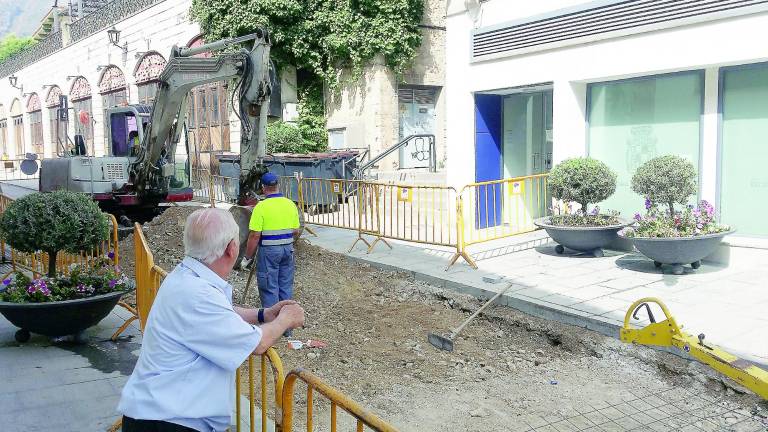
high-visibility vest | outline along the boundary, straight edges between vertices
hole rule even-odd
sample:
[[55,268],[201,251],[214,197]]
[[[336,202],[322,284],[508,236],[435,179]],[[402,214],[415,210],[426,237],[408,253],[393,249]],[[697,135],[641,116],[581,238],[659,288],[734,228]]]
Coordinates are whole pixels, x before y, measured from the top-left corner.
[[255,206],[249,224],[249,231],[261,232],[261,237],[260,244],[266,246],[283,245],[293,243],[293,231],[299,228],[298,210],[294,202],[278,193],[269,195]]

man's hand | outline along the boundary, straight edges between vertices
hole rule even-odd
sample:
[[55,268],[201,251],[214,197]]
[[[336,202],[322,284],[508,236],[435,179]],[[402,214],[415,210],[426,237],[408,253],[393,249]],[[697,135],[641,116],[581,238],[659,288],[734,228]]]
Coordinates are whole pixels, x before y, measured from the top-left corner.
[[297,302],[293,300],[283,300],[269,308],[264,309],[264,318],[265,322],[270,322],[274,320],[274,319],[278,317],[280,311],[284,306],[297,304]]
[[297,303],[285,305],[281,308],[277,319],[283,322],[288,328],[293,329],[303,327],[305,320],[305,316],[304,309],[300,306]]

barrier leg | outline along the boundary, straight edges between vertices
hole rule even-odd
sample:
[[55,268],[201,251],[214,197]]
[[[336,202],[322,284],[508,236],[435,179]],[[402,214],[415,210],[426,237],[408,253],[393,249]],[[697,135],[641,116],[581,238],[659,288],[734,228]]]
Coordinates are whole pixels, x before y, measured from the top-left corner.
[[448,265],[444,270],[447,271],[455,264],[460,257],[464,259],[470,267],[471,267],[477,271],[478,267],[474,259],[465,251],[461,251],[457,250],[452,257]]
[[121,326],[111,337],[110,339],[114,342],[116,342],[118,338],[128,327],[132,322],[138,319],[138,316],[133,316],[126,320]]
[[348,253],[352,252],[353,251],[358,241],[361,241],[367,245],[370,250],[371,244],[364,238],[363,238],[361,233],[359,233],[359,235],[348,251]]
[[382,237],[376,237],[376,238],[369,246],[367,252],[369,254],[371,253],[377,243],[380,241],[382,242],[390,248],[388,249],[392,249],[392,246]]

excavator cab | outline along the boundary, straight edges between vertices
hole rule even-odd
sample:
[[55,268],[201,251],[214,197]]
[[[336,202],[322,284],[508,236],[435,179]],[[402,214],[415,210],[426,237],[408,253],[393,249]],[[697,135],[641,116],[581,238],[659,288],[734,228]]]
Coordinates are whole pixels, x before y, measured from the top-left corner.
[[117,107],[107,110],[107,114],[109,119],[107,123],[107,135],[109,142],[108,148],[109,156],[122,157],[137,156],[138,148],[143,141],[146,127],[149,122],[151,111],[151,106],[140,104]]

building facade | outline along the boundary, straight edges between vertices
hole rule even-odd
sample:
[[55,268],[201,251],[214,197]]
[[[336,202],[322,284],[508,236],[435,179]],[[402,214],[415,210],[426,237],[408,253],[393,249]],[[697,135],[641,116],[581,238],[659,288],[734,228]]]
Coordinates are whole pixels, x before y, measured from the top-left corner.
[[[44,157],[57,157],[65,147],[65,130],[71,143],[82,139],[89,155],[106,155],[104,112],[107,108],[127,103],[153,103],[158,77],[173,46],[202,44],[199,26],[188,18],[191,0],[104,0],[86,7],[72,0],[68,7],[54,8],[44,19],[47,31],[38,33],[40,39],[37,45],[0,64],[0,154],[11,159],[22,158],[29,152]],[[445,0],[429,0],[426,5],[423,46],[411,69],[401,79],[375,60],[366,70],[363,79],[348,85],[338,94],[326,98],[329,144],[332,149],[367,148],[374,156],[408,134],[425,133],[437,135],[439,144],[444,145],[444,108],[443,81]],[[198,87],[192,91],[186,127],[190,145],[190,156],[194,165],[215,168],[217,154],[239,152],[239,123],[230,106],[227,82]],[[278,108],[284,120],[291,121],[297,116],[296,73],[290,68],[283,68]],[[379,168],[397,169],[424,166],[421,155],[414,149],[405,149]],[[66,123],[55,121],[60,95],[67,96],[71,115]],[[110,43],[109,30],[119,31],[119,44]]]
[[631,176],[638,166],[652,157],[668,154],[682,155],[697,167],[699,179],[698,198],[715,203],[722,221],[737,228],[740,237],[732,242],[765,245],[768,225],[756,217],[763,209],[768,190],[768,145],[768,54],[762,39],[768,24],[768,5],[747,1],[661,2],[625,0],[518,2],[513,9],[505,0],[451,0],[448,5],[446,62],[448,183],[453,185],[543,173],[565,158],[586,155],[605,161],[618,175],[617,192],[602,207],[620,211],[626,218],[643,209],[643,200],[629,189]]

